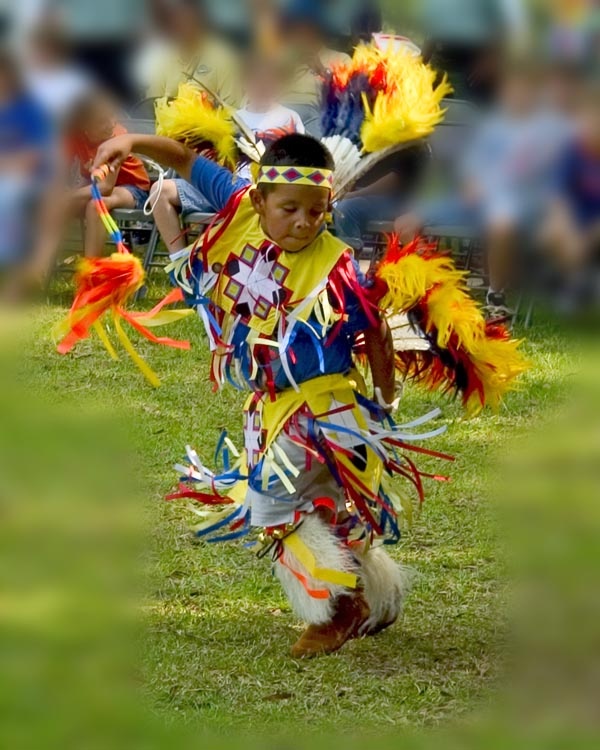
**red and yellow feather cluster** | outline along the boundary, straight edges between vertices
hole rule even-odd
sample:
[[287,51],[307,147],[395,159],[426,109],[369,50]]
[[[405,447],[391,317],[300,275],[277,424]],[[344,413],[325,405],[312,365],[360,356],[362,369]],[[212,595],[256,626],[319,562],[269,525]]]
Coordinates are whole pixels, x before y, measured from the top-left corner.
[[381,49],[372,45],[358,45],[351,61],[335,65],[326,83],[325,94],[324,129],[326,135],[342,134],[352,138],[359,132],[363,153],[374,153],[428,136],[443,119],[445,111],[440,104],[453,90],[446,77],[437,83],[437,72],[407,50]]
[[54,330],[54,336],[59,342],[57,348],[59,353],[65,355],[72,351],[78,343],[87,338],[95,331],[113,360],[120,359],[107,333],[107,323],[111,324],[121,344],[151,385],[159,387],[160,380],[135,349],[123,327],[123,322],[127,323],[142,336],[150,342],[180,349],[190,349],[189,342],[156,336],[148,329],[169,324],[189,315],[191,310],[164,310],[167,306],[181,301],[183,297],[181,290],[174,290],[151,311],[134,313],[126,309],[126,305],[143,284],[145,276],[140,260],[128,252],[118,252],[107,258],[81,258],[75,279],[77,291],[73,304],[67,316]]
[[458,390],[462,395],[464,407],[468,416],[476,415],[486,405],[498,408],[505,393],[515,388],[517,378],[530,368],[520,349],[521,342],[514,339],[502,324],[486,322],[480,307],[468,292],[465,281],[466,273],[457,270],[450,257],[436,252],[433,247],[420,240],[402,248],[397,237],[392,237],[385,258],[377,271],[376,286],[379,306],[393,314],[406,314],[412,323],[418,326],[428,338],[431,348],[427,351],[405,351],[396,353],[396,364],[399,372],[432,390]]

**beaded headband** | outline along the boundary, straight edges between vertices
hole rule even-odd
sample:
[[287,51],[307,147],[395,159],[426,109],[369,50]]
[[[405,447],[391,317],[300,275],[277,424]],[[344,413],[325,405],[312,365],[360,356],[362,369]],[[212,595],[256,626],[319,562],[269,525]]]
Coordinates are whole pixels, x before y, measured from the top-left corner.
[[287,166],[262,166],[258,173],[257,184],[290,184],[303,185],[333,189],[333,171],[324,168]]

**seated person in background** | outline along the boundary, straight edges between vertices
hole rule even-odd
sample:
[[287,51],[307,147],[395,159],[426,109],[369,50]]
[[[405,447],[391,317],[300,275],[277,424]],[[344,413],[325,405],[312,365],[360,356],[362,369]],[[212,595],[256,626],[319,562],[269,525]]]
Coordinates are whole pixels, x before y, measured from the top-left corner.
[[[296,133],[305,134],[304,125],[298,113],[280,103],[283,86],[283,75],[277,65],[267,58],[254,56],[246,62],[244,81],[245,98],[243,107],[237,111],[237,116],[254,134],[258,141],[262,141],[266,147],[285,135]],[[242,177],[251,181],[250,164],[241,164],[238,173]]]
[[347,54],[330,49],[327,45],[327,33],[323,7],[317,0],[293,0],[283,14],[283,30],[284,52],[290,73],[284,96],[282,102],[299,113],[307,133],[318,139],[322,138],[321,115],[321,82],[323,77],[333,65],[350,61]]
[[516,49],[525,48],[528,31],[528,18],[523,2],[512,0],[420,0],[415,9],[417,26],[425,38],[424,59],[441,73],[447,73],[454,89],[454,97],[471,101],[483,106],[493,103],[501,71],[501,61],[504,52],[509,45]]
[[427,147],[423,144],[398,151],[385,158],[357,183],[353,191],[334,206],[334,221],[336,234],[359,253],[363,246],[362,238],[368,231],[368,223],[373,222],[391,222],[407,201],[409,194],[413,191],[428,157]]
[[169,52],[159,56],[155,63],[154,69],[148,76],[151,82],[147,92],[147,98],[176,97],[180,83],[185,82],[204,84],[227,104],[237,107],[240,103],[239,66],[235,55],[226,44],[214,36],[208,26],[205,13],[199,0],[154,0],[153,7],[157,26],[169,45]]
[[[78,160],[80,175],[88,184],[70,191],[68,198],[68,210],[71,215],[85,218],[86,224],[84,249],[86,257],[97,257],[103,255],[106,238],[106,233],[98,214],[90,192],[91,169],[99,146],[113,137],[127,133],[127,129],[117,122],[113,105],[109,98],[103,94],[96,93],[83,101],[78,105],[70,123],[68,148],[71,161]],[[141,160],[130,155],[117,172],[113,172],[98,185],[109,211],[120,208],[141,210],[147,201],[150,187],[150,180]]]
[[558,164],[553,198],[542,233],[542,238],[550,255],[562,271],[564,285],[572,287],[573,292],[584,291],[591,263],[598,260],[600,253],[600,87],[596,84],[588,86],[582,94],[576,134],[566,147]]
[[50,120],[45,111],[26,91],[17,63],[8,50],[0,50],[0,275],[0,295],[13,299],[19,297],[25,280],[26,268],[31,261],[32,249],[36,239],[34,231],[38,224],[38,213],[46,193],[51,167],[50,151],[53,141],[53,134]]
[[[237,111],[237,115],[254,134],[257,139],[262,141],[267,146],[284,135],[294,133],[304,133],[304,126],[298,114],[278,103],[282,82],[281,76],[276,66],[269,60],[253,56],[245,67],[246,74],[244,81],[246,96],[244,107]],[[180,216],[192,213],[213,213],[212,204],[186,180],[178,178],[165,181],[161,188],[157,182],[151,193],[155,221],[164,243],[171,253],[184,249],[189,242],[181,231]],[[252,181],[250,162],[244,156],[237,169],[237,177]]]
[[491,316],[507,314],[505,291],[513,277],[515,259],[514,252],[523,233],[530,233],[539,222],[549,198],[549,188],[566,134],[559,120],[540,108],[539,71],[527,61],[510,64],[505,72],[497,110],[484,118],[479,125],[465,154],[460,155],[460,183],[455,194],[437,201],[425,203],[396,220],[395,229],[403,242],[408,242],[421,232],[424,226],[439,226],[468,227],[482,232],[485,240],[490,282],[487,301]]

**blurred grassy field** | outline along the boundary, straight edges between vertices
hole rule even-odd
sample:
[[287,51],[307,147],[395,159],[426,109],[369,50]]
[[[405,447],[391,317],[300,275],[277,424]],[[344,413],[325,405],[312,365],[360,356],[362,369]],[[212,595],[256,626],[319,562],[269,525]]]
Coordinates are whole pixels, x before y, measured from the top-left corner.
[[507,633],[505,602],[505,561],[490,484],[494,459],[509,451],[514,439],[530,430],[543,413],[551,413],[564,398],[573,365],[559,332],[544,324],[529,331],[526,349],[534,364],[518,392],[511,395],[498,415],[486,414],[469,422],[461,421],[459,405],[408,386],[400,414],[410,418],[440,404],[449,432],[429,446],[457,456],[451,467],[426,459],[422,465],[453,476],[450,484],[431,483],[423,510],[392,555],[420,573],[400,624],[378,637],[352,642],[335,656],[304,663],[293,662],[287,652],[301,630],[266,562],[255,559],[242,545],[206,546],[196,543],[187,529],[189,518],[184,511],[161,500],[177,481],[171,466],[181,458],[185,443],[192,443],[208,461],[224,426],[239,444],[241,397],[230,391],[214,395],[207,378],[208,352],[199,323],[192,318],[168,334],[193,341],[191,354],[135,342],[164,382],[160,390],[149,388],[127,358],[113,364],[96,339],[84,342],[71,357],[56,355],[49,331],[65,310],[52,304],[34,311],[20,378],[26,391],[51,403],[116,415],[125,426],[128,445],[135,458],[133,471],[138,487],[140,525],[149,530],[144,543],[147,576],[141,683],[151,706],[162,717],[221,729],[286,727],[294,733],[360,726],[378,732],[389,728],[432,726],[462,717],[493,700],[503,666]]

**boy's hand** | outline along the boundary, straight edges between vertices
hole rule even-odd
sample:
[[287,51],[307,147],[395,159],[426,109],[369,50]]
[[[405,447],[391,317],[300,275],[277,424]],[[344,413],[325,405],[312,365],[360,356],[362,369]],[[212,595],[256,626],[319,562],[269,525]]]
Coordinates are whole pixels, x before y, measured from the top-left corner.
[[109,166],[111,172],[118,171],[124,162],[132,152],[134,147],[133,140],[130,135],[126,134],[111,139],[102,144],[98,149],[93,165],[93,169],[97,169],[105,164]]

